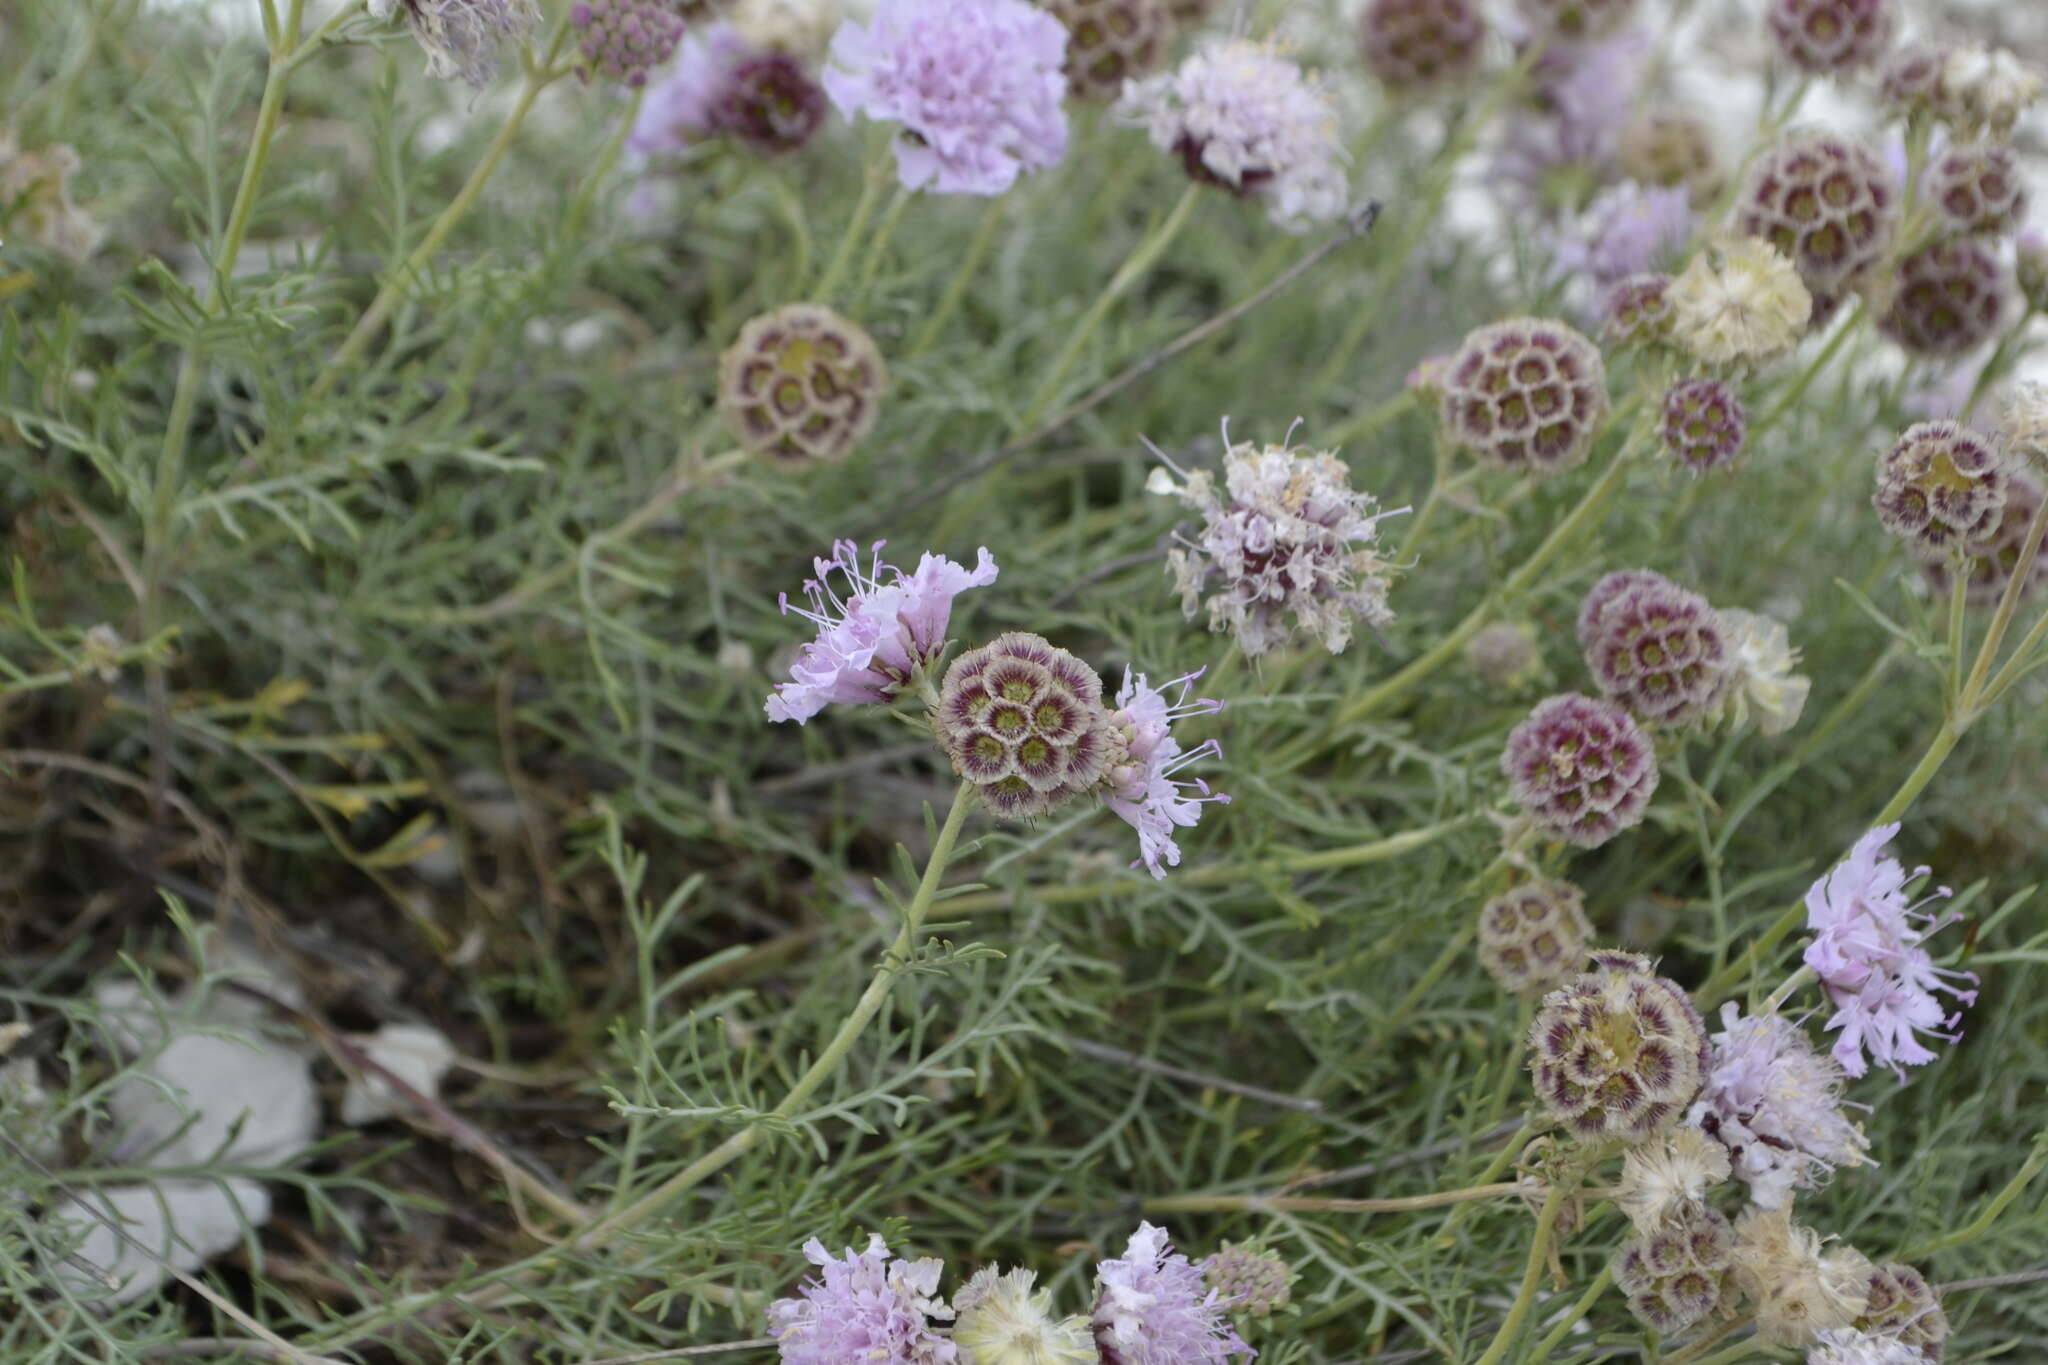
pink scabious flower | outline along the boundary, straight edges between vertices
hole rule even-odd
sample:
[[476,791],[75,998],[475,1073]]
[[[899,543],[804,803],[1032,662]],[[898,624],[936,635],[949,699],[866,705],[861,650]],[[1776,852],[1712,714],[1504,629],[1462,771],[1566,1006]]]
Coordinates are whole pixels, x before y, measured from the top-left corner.
[[718,94],[729,70],[752,50],[729,26],[720,23],[703,32],[687,33],[666,72],[648,84],[626,146],[643,154],[675,153],[715,135]]
[[884,0],[871,25],[844,23],[835,35],[822,84],[844,117],[862,116],[903,126],[894,148],[902,186],[947,194],[998,195],[1008,190],[1022,172],[1049,168],[1065,154],[1068,129],[1064,111],[1066,30],[1053,16],[1021,0]]
[[1127,84],[1117,109],[1120,116],[1145,128],[1154,147],[1178,157],[1191,179],[1263,201],[1270,220],[1284,231],[1300,232],[1343,215],[1350,191],[1336,110],[1321,85],[1270,44],[1235,37],[1210,39],[1198,47],[1176,70]]
[[[779,685],[765,703],[769,720],[803,723],[831,703],[864,704],[892,701],[917,673],[932,666],[944,649],[953,598],[966,589],[994,583],[999,571],[987,548],[981,548],[972,571],[938,554],[924,553],[915,572],[907,575],[879,558],[884,542],[874,543],[869,564],[863,567],[858,548],[849,540],[833,544],[831,557],[813,560],[817,576],[803,585],[811,607],[793,606],[785,593],[778,600],[784,614],[795,611],[818,626],[816,639],[804,646],[791,671],[791,681]],[[847,582],[845,591],[832,587],[830,577],[836,570]]]
[[1623,131],[1627,126],[1642,80],[1642,57],[1651,44],[1646,31],[1630,29],[1595,42],[1554,45],[1541,56],[1532,74],[1540,104],[1536,113],[1502,119],[1502,135],[1493,155],[1493,179],[1513,202],[1545,213],[1586,203],[1592,192],[1615,177]]
[[825,115],[824,95],[811,75],[797,59],[782,51],[756,48],[727,24],[716,24],[705,30],[686,34],[666,71],[649,85],[627,143],[630,149],[647,154],[675,153],[714,136],[729,135],[765,154],[798,148],[818,129]]
[[[1941,927],[1934,917],[1906,901],[1905,882],[1930,870],[1923,866],[1909,874],[1896,859],[1881,854],[1900,826],[1892,823],[1872,830],[1856,843],[1849,856],[1808,890],[1808,926],[1815,936],[1804,952],[1804,963],[1818,975],[1836,1011],[1825,1027],[1842,1032],[1831,1053],[1848,1075],[1860,1077],[1868,1070],[1866,1058],[1893,1069],[1903,1084],[1906,1067],[1933,1061],[1936,1055],[1918,1041],[1918,1032],[1956,1042],[1960,1011],[1949,1013],[1934,993],[1947,991],[1961,1006],[1973,1003],[1977,993],[1948,984],[1943,978],[1976,981],[1975,975],[1936,968],[1923,944],[1925,933]],[[1937,888],[1934,898],[1950,895],[1948,888]],[[1915,927],[1916,920],[1931,927],[1926,931]]]
[[1557,269],[1564,278],[1585,278],[1598,287],[1598,300],[1603,309],[1611,288],[1629,277],[1655,272],[1673,263],[1692,239],[1696,221],[1687,187],[1645,186],[1630,179],[1597,193],[1575,225],[1561,234],[1553,255]]
[[799,1297],[774,1301],[768,1310],[769,1335],[775,1339],[784,1365],[844,1365],[855,1361],[889,1365],[953,1365],[959,1358],[956,1346],[933,1330],[931,1319],[950,1320],[955,1314],[936,1294],[944,1263],[934,1257],[911,1262],[893,1257],[880,1235],[872,1234],[867,1251],[856,1254],[850,1246],[836,1259],[816,1237],[803,1244],[804,1255],[822,1273],[798,1286]]
[[1093,1313],[1094,1336],[1104,1365],[1194,1365],[1256,1355],[1228,1322],[1225,1303],[1216,1289],[1206,1288],[1202,1269],[1182,1254],[1172,1252],[1166,1230],[1143,1222],[1129,1240],[1123,1258],[1103,1261],[1097,1267],[1098,1298]]
[[1733,1001],[1722,1010],[1723,1031],[1712,1035],[1712,1061],[1703,1090],[1685,1120],[1727,1148],[1733,1173],[1750,1186],[1752,1202],[1764,1208],[1779,1208],[1791,1200],[1794,1189],[1815,1187],[1826,1170],[1862,1161],[1868,1143],[1861,1130],[1844,1115],[1840,1095],[1844,1075],[1837,1063],[1815,1051],[1798,1025],[1775,1014],[1743,1017]]
[[1165,878],[1164,866],[1177,866],[1182,856],[1172,830],[1192,827],[1198,822],[1204,802],[1229,803],[1229,796],[1212,792],[1202,779],[1177,777],[1178,771],[1202,759],[1222,757],[1219,743],[1213,738],[1186,750],[1170,732],[1174,721],[1191,716],[1217,714],[1224,708],[1221,700],[1188,697],[1199,671],[1155,688],[1127,668],[1110,720],[1115,743],[1122,744],[1121,757],[1113,757],[1105,777],[1105,805],[1139,832],[1141,861],[1155,879]]

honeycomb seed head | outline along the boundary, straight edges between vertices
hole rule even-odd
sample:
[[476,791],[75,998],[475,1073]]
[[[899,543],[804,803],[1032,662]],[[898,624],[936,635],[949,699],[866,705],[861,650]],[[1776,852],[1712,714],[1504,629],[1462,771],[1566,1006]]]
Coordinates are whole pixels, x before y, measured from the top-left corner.
[[1621,1247],[1614,1260],[1614,1280],[1626,1296],[1632,1311],[1640,1321],[1667,1336],[1695,1325],[1733,1298],[1734,1233],[1726,1217],[1705,1204],[1691,1204],[1681,1209],[1657,1229],[1637,1235]]
[[1936,156],[1925,172],[1925,196],[1952,235],[1988,234],[2001,236],[2015,231],[2026,219],[2028,193],[2016,151],[2009,144],[1980,142],[1952,146]]
[[749,321],[720,359],[718,409],[732,437],[751,452],[792,467],[844,459],[872,429],[888,379],[886,366],[874,343],[862,327],[821,304],[791,303]]
[[1071,94],[1084,99],[1110,101],[1120,96],[1125,80],[1143,77],[1158,68],[1174,34],[1174,20],[1166,0],[1043,0],[1044,7],[1067,28],[1068,38],[1065,69]]
[[1766,18],[1779,51],[1798,68],[1811,74],[1832,74],[1867,66],[1882,56],[1891,39],[1896,20],[1894,0],[1772,0]]
[[1590,955],[1591,968],[1544,997],[1529,1033],[1530,1068],[1537,1098],[1565,1129],[1581,1139],[1642,1141],[1677,1121],[1702,1085],[1711,1058],[1704,1026],[1682,987],[1653,973],[1650,958],[1606,949]]
[[1517,12],[1536,38],[1580,42],[1601,37],[1618,29],[1636,10],[1635,0],[1516,0]]
[[1487,24],[1475,0],[1369,0],[1358,19],[1361,54],[1367,68],[1391,93],[1420,94],[1462,84],[1476,72],[1484,50]]
[[959,656],[947,670],[931,717],[934,730],[958,773],[976,787],[985,807],[1000,818],[1021,819],[1043,815],[1088,792],[1104,776],[1111,754],[1110,720],[1098,675],[1077,657],[1034,634],[1012,632]]
[[1889,308],[1879,317],[1879,329],[1911,354],[1932,359],[1957,360],[1992,338],[2000,326],[2008,297],[2015,292],[2011,271],[1991,244],[1974,238],[1935,243],[1908,257],[1900,265]]
[[1556,988],[1579,971],[1592,930],[1583,910],[1583,891],[1570,882],[1538,880],[1511,889],[1487,902],[1479,911],[1478,954],[1482,966],[1503,990],[1520,995],[1540,995]]
[[1672,276],[1660,274],[1630,276],[1615,286],[1609,296],[1602,325],[1603,339],[1625,346],[1644,346],[1668,341],[1671,336],[1672,309],[1669,294]]
[[[2008,479],[2004,506],[1995,525],[1987,533],[1963,546],[1969,578],[1964,590],[1967,603],[1985,608],[1999,602],[2016,571],[2029,526],[2043,498],[2042,486],[2026,474],[2014,473]],[[2048,593],[2048,554],[2039,554],[2032,563],[2026,582],[2021,586],[2019,600],[2025,601]],[[1924,568],[1938,593],[1947,593],[1950,587],[1948,559],[1924,560]]]
[[1501,692],[1514,692],[1543,675],[1544,665],[1534,629],[1528,622],[1496,622],[1480,630],[1466,645],[1464,655],[1466,664],[1488,687]]
[[1519,317],[1478,328],[1468,335],[1441,378],[1443,421],[1454,438],[1493,468],[1536,474],[1555,474],[1583,463],[1610,408],[1604,366],[1598,347],[1574,329],[1555,320]]
[[1943,1361],[1951,1326],[1934,1290],[1916,1269],[1900,1262],[1873,1267],[1868,1280],[1864,1313],[1853,1325],[1859,1330],[1893,1338],[1918,1351],[1925,1361],[1935,1363]]
[[1540,702],[1510,733],[1501,762],[1513,796],[1541,831],[1580,847],[1595,848],[1640,821],[1658,781],[1658,764],[1649,739],[1628,712],[1613,702],[1563,693]]
[[1812,296],[1837,298],[1862,279],[1888,252],[1899,222],[1899,193],[1882,158],[1864,142],[1826,132],[1807,132],[1792,135],[1760,159],[1749,176],[1737,206],[1736,221],[1740,232],[1765,240],[1792,261]]
[[1640,111],[1621,134],[1618,153],[1620,168],[1626,177],[1645,185],[1688,188],[1695,208],[1704,208],[1721,190],[1725,178],[1722,161],[1707,121],[1691,108],[1667,106]]
[[1873,504],[1885,529],[1905,540],[1922,558],[1944,559],[1952,549],[1973,545],[1996,532],[2007,499],[2010,477],[1994,443],[1971,428],[1955,421],[1920,422],[1908,428],[1879,460]]
[[1726,381],[1708,377],[1695,377],[1675,382],[1664,397],[1660,433],[1665,450],[1684,467],[1697,474],[1729,466],[1743,450],[1747,429],[1747,411]]
[[1698,722],[1714,714],[1735,681],[1734,663],[1717,613],[1704,598],[1648,570],[1625,570],[1606,576],[1590,590],[1579,615],[1579,630],[1588,667],[1603,692],[1647,724],[1676,727]]

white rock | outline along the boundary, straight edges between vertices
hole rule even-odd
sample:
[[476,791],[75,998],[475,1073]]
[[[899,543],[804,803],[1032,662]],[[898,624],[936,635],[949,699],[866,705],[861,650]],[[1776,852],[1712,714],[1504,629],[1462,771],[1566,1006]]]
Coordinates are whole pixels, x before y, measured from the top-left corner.
[[318,1100],[307,1060],[284,1047],[253,1037],[187,1033],[177,1036],[118,1082],[109,1100],[111,1113],[126,1128],[120,1148],[155,1167],[222,1165],[262,1166],[286,1164],[311,1144],[319,1118]]
[[[42,1220],[47,1233],[67,1239],[83,1234],[72,1253],[76,1259],[118,1281],[120,1287],[111,1289],[72,1261],[56,1260],[50,1270],[80,1296],[123,1303],[154,1292],[170,1275],[159,1260],[187,1273],[241,1243],[246,1228],[263,1225],[271,1214],[270,1197],[262,1183],[234,1177],[224,1182],[179,1179],[143,1184],[109,1186],[55,1206]],[[124,1240],[109,1222],[119,1223],[128,1235]]]
[[[355,1039],[369,1057],[427,1096],[437,1098],[439,1085],[457,1054],[443,1033],[429,1027],[389,1023],[369,1037]],[[413,1106],[380,1075],[366,1075],[350,1079],[342,1103],[341,1118],[348,1125],[359,1125],[410,1112]]]

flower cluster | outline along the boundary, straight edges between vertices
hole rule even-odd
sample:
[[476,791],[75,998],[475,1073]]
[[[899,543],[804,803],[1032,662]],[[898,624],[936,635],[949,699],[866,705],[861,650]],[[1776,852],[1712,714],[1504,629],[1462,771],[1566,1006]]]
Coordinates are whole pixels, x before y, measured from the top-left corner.
[[1045,169],[1063,157],[1069,132],[1064,109],[1067,32],[1057,19],[1023,0],[884,0],[869,26],[848,22],[835,34],[822,84],[844,117],[863,116],[902,127],[894,147],[900,183],[908,189],[930,189],[940,194],[1000,195],[1023,173]]
[[1204,1280],[1219,1295],[1231,1312],[1255,1318],[1264,1318],[1289,1305],[1294,1274],[1288,1263],[1276,1253],[1251,1244],[1227,1243],[1203,1263]]
[[570,23],[580,34],[578,46],[585,75],[596,74],[635,89],[645,86],[653,70],[669,60],[684,32],[684,20],[666,0],[577,0],[570,8]]
[[1097,1270],[1098,1291],[1092,1322],[1103,1365],[1193,1365],[1255,1355],[1224,1317],[1226,1305],[1221,1291],[1205,1285],[1203,1269],[1172,1249],[1165,1230],[1143,1222],[1129,1241],[1122,1257],[1100,1263]]
[[1640,1141],[1677,1121],[1700,1090],[1710,1059],[1704,1026],[1682,988],[1654,972],[1649,958],[1618,951],[1592,953],[1592,968],[1545,997],[1529,1031],[1530,1068],[1538,1101],[1574,1136]]
[[1762,364],[1784,353],[1803,336],[1816,304],[1793,263],[1773,245],[1752,236],[1713,244],[1696,254],[1666,291],[1672,313],[1671,330],[1674,340],[1695,358],[1710,365]]
[[1753,721],[1761,735],[1774,736],[1791,729],[1802,713],[1811,689],[1811,679],[1796,672],[1801,653],[1791,645],[1786,625],[1772,618],[1737,608],[1719,609],[1721,628],[1736,679],[1727,697],[1725,714],[1733,726]]
[[790,52],[753,45],[731,26],[719,25],[686,35],[666,73],[649,85],[627,144],[641,153],[674,153],[714,136],[728,135],[756,151],[773,155],[800,147],[819,129],[825,117],[825,98],[809,70]]
[[1554,254],[1556,268],[1564,277],[1588,279],[1604,295],[1624,280],[1648,274],[1672,264],[1692,238],[1696,222],[1689,189],[1683,185],[1646,186],[1629,179],[1599,192],[1559,241]]
[[[1892,824],[1875,828],[1858,841],[1847,858],[1810,888],[1806,896],[1807,926],[1813,935],[1803,958],[1822,983],[1835,1010],[1825,1027],[1840,1032],[1832,1053],[1847,1075],[1862,1077],[1871,1062],[1894,1069],[1903,1083],[1906,1068],[1935,1060],[1935,1054],[1918,1041],[1921,1033],[1955,1042],[1961,1013],[1944,1007],[1936,993],[1947,993],[1963,1006],[1974,1002],[1976,992],[1950,984],[1950,979],[1975,981],[1974,976],[1933,967],[1920,926],[1941,927],[1934,917],[1908,902],[1904,888],[1910,875],[1897,860],[1882,852],[1900,827]],[[1923,876],[1929,869],[1920,867],[1910,877]]]
[[1348,183],[1335,110],[1325,93],[1300,67],[1270,46],[1237,37],[1205,41],[1173,71],[1130,84],[1116,108],[1122,116],[1145,128],[1154,146],[1179,158],[1192,179],[1262,200],[1274,224],[1293,233],[1340,217],[1347,207]]
[[1177,483],[1165,469],[1155,471],[1148,485],[1153,491],[1173,495],[1204,518],[1201,532],[1170,550],[1168,566],[1190,620],[1205,606],[1211,631],[1229,631],[1247,657],[1256,658],[1298,637],[1312,638],[1334,653],[1344,651],[1358,622],[1375,627],[1391,622],[1386,563],[1375,548],[1381,519],[1394,513],[1377,509],[1374,498],[1351,488],[1348,468],[1333,452],[1299,450],[1287,444],[1230,443],[1226,424],[1222,491],[1209,471],[1194,470]]
[[1034,1289],[1036,1274],[1023,1268],[1003,1272],[994,1267],[983,1267],[954,1295],[953,1304],[958,1317],[952,1340],[967,1356],[967,1365],[1098,1365],[1099,1359],[1088,1318],[1078,1314],[1055,1319],[1051,1309],[1051,1291]]
[[1822,1238],[1814,1230],[1791,1222],[1789,1205],[1771,1209],[1752,1204],[1736,1221],[1735,1281],[1748,1298],[1757,1322],[1759,1341],[1768,1346],[1799,1348],[1809,1345],[1821,1331],[1849,1329],[1865,1309],[1870,1262],[1851,1248],[1826,1249]]
[[849,1246],[841,1257],[833,1257],[815,1237],[804,1244],[804,1255],[821,1273],[799,1287],[797,1298],[777,1300],[768,1309],[769,1334],[775,1339],[784,1365],[841,1365],[850,1360],[890,1361],[900,1365],[953,1365],[959,1359],[956,1345],[934,1330],[933,1321],[949,1321],[955,1314],[937,1294],[944,1263],[934,1257],[911,1262],[894,1257],[879,1234],[872,1234],[867,1250],[857,1253]]
[[1104,803],[1139,833],[1142,862],[1156,879],[1164,876],[1164,866],[1178,865],[1181,853],[1171,831],[1196,825],[1203,802],[1229,803],[1229,796],[1212,793],[1204,781],[1176,776],[1180,770],[1200,760],[1221,757],[1220,745],[1213,738],[1186,750],[1170,732],[1173,722],[1189,716],[1217,714],[1224,704],[1211,698],[1188,699],[1197,674],[1186,675],[1158,689],[1150,686],[1145,676],[1127,671],[1108,721],[1109,755],[1106,769]]
[[1752,1202],[1768,1209],[1787,1204],[1796,1189],[1814,1187],[1833,1167],[1859,1164],[1868,1145],[1861,1131],[1842,1111],[1841,1090],[1844,1078],[1840,1065],[1815,1051],[1798,1025],[1775,1014],[1744,1016],[1732,1001],[1722,1011],[1723,1030],[1712,1037],[1712,1060],[1700,1095],[1685,1120],[1725,1147],[1733,1173],[1748,1185]]

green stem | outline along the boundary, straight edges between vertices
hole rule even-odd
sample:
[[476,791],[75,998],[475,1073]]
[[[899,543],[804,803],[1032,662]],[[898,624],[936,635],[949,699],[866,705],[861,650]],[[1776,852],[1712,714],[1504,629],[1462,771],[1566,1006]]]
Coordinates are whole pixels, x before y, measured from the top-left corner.
[[[1522,1126],[1499,1147],[1474,1181],[1476,1186],[1493,1182],[1517,1160],[1537,1130],[1535,1123],[1525,1118]],[[1452,1234],[1470,1214],[1470,1209],[1457,1208],[1449,1215],[1435,1239],[1439,1246],[1448,1245]]]
[[1381,1199],[1363,1199],[1273,1195],[1172,1196],[1143,1200],[1141,1210],[1148,1213],[1269,1212],[1398,1213],[1424,1210],[1514,1195],[1520,1184],[1510,1181],[1412,1196]]
[[[1250,881],[1261,872],[1289,875],[1354,867],[1390,860],[1430,844],[1481,817],[1466,815],[1362,844],[1260,860],[1232,860],[1208,864],[1174,875],[1177,885],[1210,885]],[[942,903],[948,915],[1010,908],[1021,901],[1042,904],[1076,903],[1128,891],[1144,883],[1142,878],[1126,877],[1010,891],[982,891],[949,898]]]
[[885,180],[888,162],[884,160],[872,160],[864,175],[862,192],[824,274],[810,293],[811,300],[828,304],[851,263],[856,246],[865,233]]
[[1757,448],[1758,438],[1771,429],[1798,403],[1813,382],[1828,366],[1848,339],[1857,329],[1865,305],[1860,296],[1848,316],[1837,326],[1833,334],[1807,367],[1784,389],[1772,407],[1747,433],[1745,442],[1751,450]]
[[475,205],[484,188],[499,167],[540,94],[564,73],[555,63],[569,29],[566,20],[556,27],[544,57],[530,67],[522,93],[476,167],[403,263],[388,276],[347,337],[334,352],[307,391],[306,404],[316,403],[330,392],[351,363],[358,359],[378,334],[407,291],[426,268],[447,237]]
[[1493,1342],[1475,1365],[1499,1365],[1520,1334],[1521,1327],[1533,1305],[1534,1296],[1558,1217],[1562,1209],[1566,1191],[1562,1185],[1552,1185],[1539,1213],[1522,1279],[1515,1299]]
[[[1981,712],[1986,700],[1986,684],[2021,597],[2032,580],[2034,564],[2048,530],[2048,496],[2044,496],[2031,521],[2019,555],[2013,565],[1971,672],[1957,699],[1958,716],[1965,727]],[[2042,629],[2036,626],[2015,654],[2013,664],[2023,665]]]
[[914,195],[912,190],[899,186],[879,227],[867,248],[855,288],[856,298],[865,299],[877,275],[890,243]]
[[1586,1315],[1593,1305],[1612,1283],[1613,1270],[1611,1263],[1602,1268],[1579,1299],[1551,1331],[1534,1348],[1529,1357],[1532,1361],[1543,1362],[1551,1360],[1557,1348]]
[[[944,823],[938,833],[914,897],[904,912],[903,925],[867,988],[827,1045],[768,1117],[772,1120],[791,1120],[811,1095],[832,1078],[863,1032],[884,1005],[932,905],[966,817],[975,802],[975,787],[965,780],[958,787]],[[668,1205],[757,1145],[771,1125],[761,1122],[742,1129],[646,1195],[596,1221],[565,1240],[559,1247],[562,1252],[589,1251]]]
[[1498,614],[1501,605],[1519,596],[1581,532],[1594,523],[1621,488],[1640,439],[1634,435],[1599,478],[1524,563],[1505,580],[1502,585],[1427,652],[1339,710],[1329,728],[1335,731],[1379,712],[1457,657],[1466,643]]
[[962,260],[936,306],[917,335],[906,354],[906,358],[917,357],[932,345],[959,306],[992,246],[998,229],[1005,215],[1006,198],[998,197],[990,201]]
[[1447,941],[1437,957],[1384,1019],[1376,1026],[1373,1046],[1367,1049],[1368,1053],[1377,1053],[1438,981],[1460,961],[1476,935],[1476,919],[1468,917],[1464,926]]
[[1197,183],[1190,183],[1165,219],[1141,240],[1081,318],[1038,387],[1023,416],[1014,427],[1012,438],[1031,431],[1050,407],[1087,344],[1123,294],[1152,267],[1188,221],[1204,187]]

